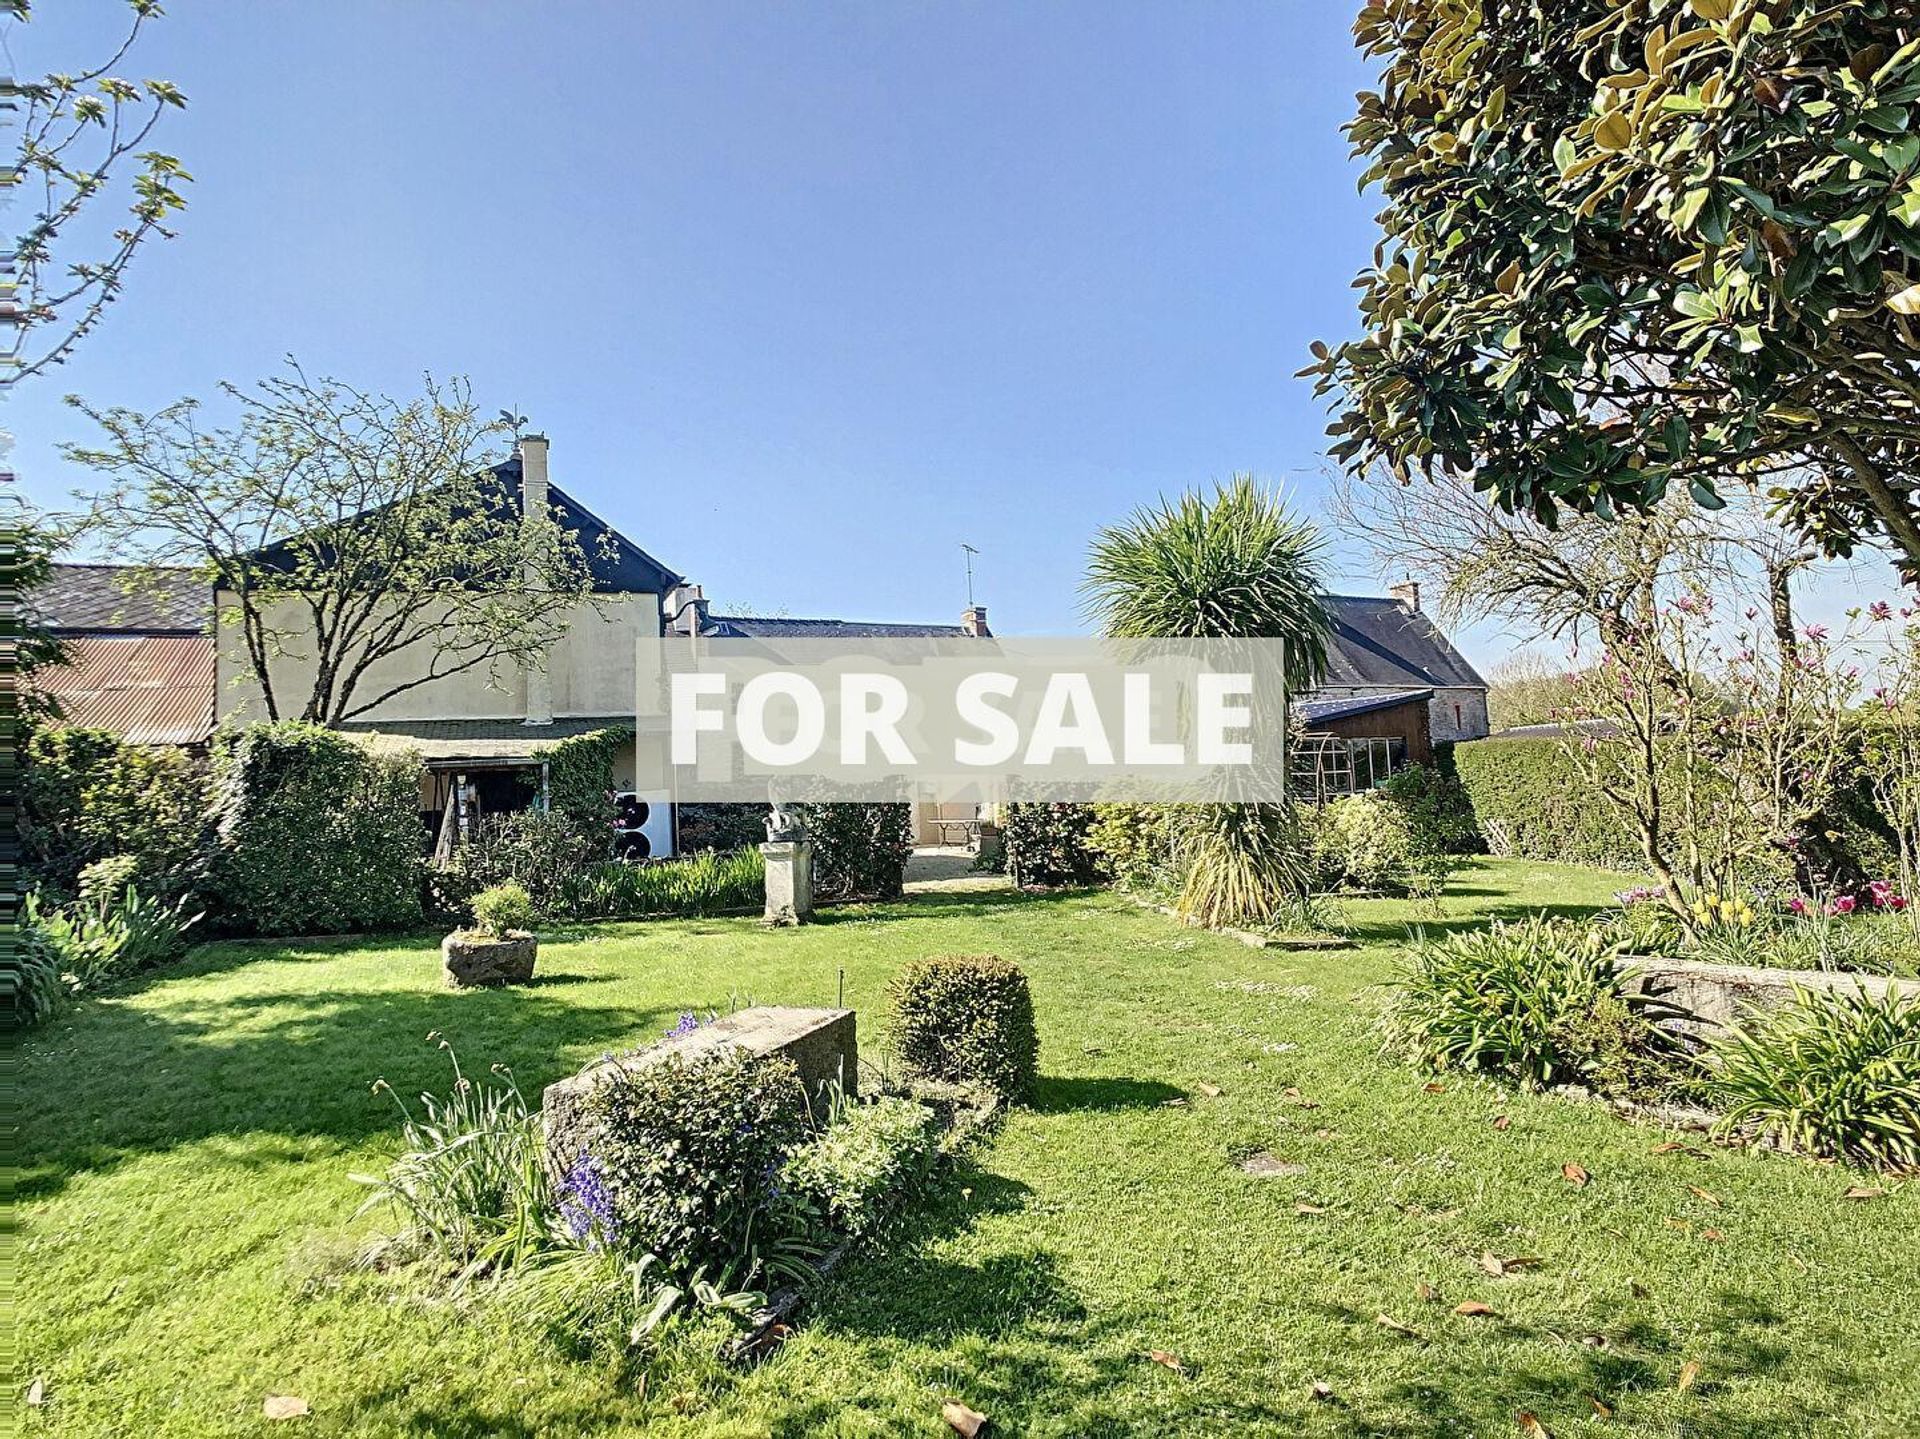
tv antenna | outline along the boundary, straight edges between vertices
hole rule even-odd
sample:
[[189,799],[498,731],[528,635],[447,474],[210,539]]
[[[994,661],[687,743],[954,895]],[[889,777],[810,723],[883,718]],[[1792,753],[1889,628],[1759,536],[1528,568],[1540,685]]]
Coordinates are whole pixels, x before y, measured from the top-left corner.
[[965,556],[965,563],[967,602],[967,607],[971,609],[974,605],[973,566],[973,558],[980,552],[968,543],[962,542],[961,547]]

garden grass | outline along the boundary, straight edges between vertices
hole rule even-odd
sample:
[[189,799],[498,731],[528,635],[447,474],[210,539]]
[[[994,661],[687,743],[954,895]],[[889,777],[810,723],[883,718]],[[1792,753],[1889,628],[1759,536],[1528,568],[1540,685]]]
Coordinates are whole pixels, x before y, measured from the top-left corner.
[[[947,893],[829,912],[817,926],[773,933],[736,919],[603,926],[547,939],[533,986],[502,992],[446,992],[433,939],[215,945],[133,990],[87,1000],[14,1046],[20,1101],[11,1264],[19,1314],[14,1415],[27,1431],[76,1435],[575,1435],[942,1435],[941,1399],[958,1395],[1007,1435],[1503,1435],[1528,1411],[1553,1435],[1920,1435],[1920,1188],[1760,1152],[1654,1150],[1672,1134],[1619,1120],[1599,1106],[1454,1076],[1436,1083],[1377,1053],[1380,990],[1408,924],[1456,928],[1545,906],[1573,913],[1601,906],[1621,880],[1595,871],[1482,860],[1458,877],[1438,921],[1391,900],[1348,903],[1360,949],[1320,954],[1253,950],[1106,894]],[[382,1076],[404,1096],[446,1087],[446,1059],[425,1036],[447,1034],[470,1073],[505,1061],[530,1092],[599,1054],[654,1039],[683,1011],[762,1003],[833,1004],[843,984],[869,1058],[881,1059],[885,984],[906,958],[954,951],[1001,953],[1030,972],[1042,1043],[1040,1096],[941,1186],[893,1251],[840,1269],[775,1356],[746,1373],[718,1365],[703,1330],[639,1364],[567,1357],[474,1296],[438,1298],[414,1276],[355,1269],[349,1257],[381,1224],[351,1176],[379,1168],[396,1126]],[[261,1417],[268,1394],[299,1395],[312,1414],[283,1427]],[[1283,1173],[1255,1178],[1235,1162],[1256,1149],[1280,1159]],[[1483,1251],[1539,1263],[1497,1278],[1478,1265]],[[36,1376],[44,1403],[20,1405]]]

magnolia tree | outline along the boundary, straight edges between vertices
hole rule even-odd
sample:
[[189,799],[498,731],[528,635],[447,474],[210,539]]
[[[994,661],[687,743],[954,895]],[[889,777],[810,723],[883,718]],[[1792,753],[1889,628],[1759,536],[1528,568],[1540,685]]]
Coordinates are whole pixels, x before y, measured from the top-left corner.
[[292,369],[249,390],[225,387],[240,416],[231,426],[205,426],[198,401],[186,399],[150,414],[71,401],[100,426],[100,441],[65,446],[66,455],[100,474],[102,486],[82,495],[69,529],[116,556],[139,561],[134,583],[158,589],[217,589],[222,597],[219,625],[235,634],[268,715],[340,725],[405,692],[455,674],[537,664],[594,596],[589,564],[578,538],[538,510],[528,516],[487,461],[487,450],[511,437],[510,419],[483,420],[464,382],[426,383],[422,395],[397,401]]
[[1911,902],[1900,906],[1915,934],[1920,939],[1920,604],[1894,611],[1893,606],[1879,602],[1856,615],[1864,617],[1880,663],[1878,683],[1867,704],[1862,729],[1862,753],[1878,809],[1894,830],[1898,867],[1896,890],[1870,896],[1884,907],[1901,898]]
[[1742,487],[1767,492],[1800,532],[1832,555],[1885,541],[1909,581],[1920,581],[1920,18],[1908,0],[1594,0],[1368,1],[1355,24],[1359,45],[1382,69],[1347,131],[1385,200],[1375,261],[1358,279],[1364,334],[1348,344],[1315,347],[1318,389],[1341,396],[1331,453],[1357,472],[1381,465],[1402,483],[1446,473],[1551,527],[1567,511],[1608,516],[1651,509],[1672,493],[1713,509]]

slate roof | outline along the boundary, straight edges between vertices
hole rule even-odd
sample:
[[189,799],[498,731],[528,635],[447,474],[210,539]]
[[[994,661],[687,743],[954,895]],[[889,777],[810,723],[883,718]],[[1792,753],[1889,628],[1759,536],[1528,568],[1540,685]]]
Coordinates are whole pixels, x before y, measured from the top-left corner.
[[546,725],[528,725],[518,718],[437,720],[379,720],[346,722],[339,727],[343,732],[372,739],[385,738],[403,741],[430,764],[447,764],[458,761],[485,761],[508,762],[537,759],[541,752],[568,738],[605,729],[634,729],[633,715],[559,718]]
[[842,639],[897,638],[946,638],[967,637],[967,631],[960,625],[850,621],[834,619],[710,615],[702,636],[720,638],[831,638]]
[[1394,598],[1333,595],[1326,597],[1334,628],[1322,687],[1388,686],[1487,689],[1487,682],[1457,650],[1424,612],[1413,610]]
[[215,642],[209,635],[88,634],[67,637],[62,644],[67,663],[36,669],[33,683],[56,702],[62,722],[75,726],[110,730],[135,745],[188,745],[206,742],[214,727],[216,687]]
[[1293,715],[1305,724],[1326,723],[1413,703],[1425,703],[1432,698],[1432,689],[1414,689],[1387,693],[1298,700],[1291,706]]
[[[548,483],[548,499],[560,528],[575,532],[597,592],[608,593],[665,593],[685,578],[666,567],[558,486]],[[492,468],[500,483],[500,504],[516,513],[521,510],[522,467],[517,455]],[[290,541],[281,541],[254,552],[260,562],[294,564]]]
[[188,570],[156,568],[149,573],[165,583],[162,593],[149,593],[144,586],[130,594],[125,587],[135,568],[115,564],[52,564],[48,581],[30,594],[26,602],[43,624],[61,636],[109,633],[160,635],[193,635],[209,633],[212,623],[212,595]]

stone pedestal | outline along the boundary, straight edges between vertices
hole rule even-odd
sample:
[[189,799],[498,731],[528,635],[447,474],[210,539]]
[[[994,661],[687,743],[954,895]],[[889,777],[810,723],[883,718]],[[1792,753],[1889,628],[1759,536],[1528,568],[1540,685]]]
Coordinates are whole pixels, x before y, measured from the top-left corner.
[[999,825],[991,821],[982,821],[978,828],[977,857],[981,868],[997,868],[1004,860],[1004,835]]
[[724,1017],[631,1053],[595,1062],[574,1075],[546,1087],[541,1100],[548,1163],[554,1175],[564,1175],[591,1138],[587,1112],[593,1091],[622,1074],[673,1059],[689,1062],[723,1049],[738,1048],[756,1054],[782,1054],[793,1063],[818,1123],[824,1121],[831,1085],[839,1084],[850,1098],[856,1094],[858,1057],[855,1012],[850,1010],[757,1006]]
[[810,842],[804,840],[791,841],[769,841],[758,846],[765,860],[765,900],[764,923],[774,926],[793,926],[808,922],[814,913]]

